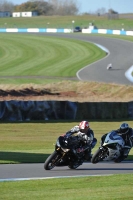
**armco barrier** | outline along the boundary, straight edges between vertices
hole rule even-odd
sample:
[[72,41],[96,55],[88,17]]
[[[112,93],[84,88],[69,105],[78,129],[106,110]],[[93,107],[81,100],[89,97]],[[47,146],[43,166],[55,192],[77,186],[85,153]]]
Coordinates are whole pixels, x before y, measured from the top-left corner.
[[3,121],[20,121],[41,120],[73,120],[94,119],[116,119],[133,118],[133,102],[124,102],[126,103],[118,102],[90,102],[82,103],[78,102],[62,101],[18,101],[13,100],[9,101],[1,101],[0,104],[0,120]]
[[[65,29],[61,28],[57,29],[53,28],[0,28],[0,32],[6,33],[10,32],[15,33],[34,33],[32,32],[41,33],[46,33],[44,32],[49,33],[71,33],[74,31],[71,29]],[[82,33],[88,33],[92,34],[90,33],[103,34],[107,34],[122,35],[133,36],[133,31],[117,30],[100,29],[82,29]]]
[[48,28],[0,28],[0,32],[6,33],[11,32],[9,33],[13,32],[11,33],[18,33],[16,32],[21,33],[33,33],[33,32],[37,33],[41,32],[39,33],[46,33],[44,32],[51,33],[69,33],[73,32],[72,29],[64,29],[60,28],[62,29]]
[[102,34],[106,34],[121,35],[125,35],[130,36],[128,35],[133,36],[133,31],[129,31],[119,30],[115,30],[101,29],[91,29],[93,30],[89,29],[82,29],[82,33],[93,33]]

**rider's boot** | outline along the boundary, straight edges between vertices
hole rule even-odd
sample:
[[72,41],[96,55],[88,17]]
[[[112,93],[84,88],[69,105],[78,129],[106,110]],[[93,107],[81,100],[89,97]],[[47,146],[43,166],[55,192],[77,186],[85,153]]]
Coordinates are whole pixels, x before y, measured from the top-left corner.
[[124,146],[122,150],[121,155],[123,158],[123,160],[128,157],[129,152],[131,148],[130,146]]
[[124,159],[128,157],[129,152],[131,148],[130,146],[124,146],[124,148],[122,148],[121,153],[121,155],[114,161],[116,162],[120,162],[124,160]]
[[92,156],[91,152],[91,148],[87,149],[85,152],[85,156],[84,156],[86,161],[91,161]]

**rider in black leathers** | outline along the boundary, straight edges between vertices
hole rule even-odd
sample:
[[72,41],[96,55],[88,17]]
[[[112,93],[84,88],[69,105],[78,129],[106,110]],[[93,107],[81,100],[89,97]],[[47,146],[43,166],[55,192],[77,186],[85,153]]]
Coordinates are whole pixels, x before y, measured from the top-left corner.
[[[133,146],[133,129],[130,127],[129,126],[127,123],[123,123],[121,124],[119,129],[115,130],[116,133],[122,137],[125,142],[125,145],[122,150],[121,155],[119,158],[119,160],[123,160],[123,159],[127,158],[128,155],[130,150]],[[107,134],[104,134],[101,139],[101,145],[103,144]]]
[[80,153],[84,151],[85,151],[86,155],[85,158],[86,156],[86,160],[90,160],[92,156],[91,155],[91,151],[93,147],[94,149],[95,144],[96,146],[97,140],[98,139],[94,138],[94,133],[92,129],[90,129],[89,124],[89,122],[87,121],[81,121],[79,124],[79,125],[73,127],[69,132],[70,133],[71,131],[71,134],[75,134],[76,132],[76,134],[79,138],[80,139],[82,140],[84,144],[82,148],[75,149],[74,152],[74,153],[78,155]]

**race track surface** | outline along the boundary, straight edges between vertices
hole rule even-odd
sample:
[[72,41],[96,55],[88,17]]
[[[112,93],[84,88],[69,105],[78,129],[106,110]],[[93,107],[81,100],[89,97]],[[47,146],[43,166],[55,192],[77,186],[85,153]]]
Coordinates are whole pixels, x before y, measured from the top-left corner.
[[[122,84],[132,85],[133,83],[128,80],[125,76],[125,72],[133,65],[133,54],[132,56],[133,48],[133,43],[126,41],[118,39],[104,37],[91,35],[77,34],[71,34],[47,33],[42,35],[61,37],[68,38],[73,38],[89,42],[96,43],[105,47],[110,53],[103,59],[85,67],[77,73],[80,80],[93,81]],[[75,170],[72,170],[67,167],[55,167],[53,170],[49,171],[44,170],[43,163],[39,164],[0,164],[0,179],[22,178],[49,177],[73,176],[92,175],[118,174],[127,173],[133,173],[133,162],[124,162],[120,163],[106,162],[100,162],[102,163],[95,164],[89,163],[85,163],[81,166]],[[113,69],[108,71],[106,68],[109,63],[112,63]]]
[[76,176],[86,176],[91,175],[89,176],[96,175],[119,174],[132,173],[133,171],[133,162],[129,162],[127,161],[120,163],[107,162],[103,162],[95,164],[89,163],[91,162],[85,163],[76,169],[74,170],[72,170],[67,167],[55,167],[54,169],[50,170],[44,170],[44,165],[43,163],[35,164],[1,164],[0,167],[0,182],[2,178],[3,179],[7,179],[24,178],[42,178],[57,177]]
[[[124,84],[129,85],[133,85],[133,83],[128,80],[125,76],[125,72],[133,65],[133,53],[132,55],[133,49],[133,42],[128,41],[119,39],[105,37],[96,35],[85,34],[71,33],[73,34],[51,33],[43,33],[43,35],[60,37],[67,38],[74,38],[76,39],[94,43],[98,44],[108,49],[109,53],[106,57],[101,60],[94,63],[85,67],[81,70],[79,71],[78,76],[81,80],[88,81],[92,81],[109,83]],[[107,65],[112,62],[112,70],[107,70]]]

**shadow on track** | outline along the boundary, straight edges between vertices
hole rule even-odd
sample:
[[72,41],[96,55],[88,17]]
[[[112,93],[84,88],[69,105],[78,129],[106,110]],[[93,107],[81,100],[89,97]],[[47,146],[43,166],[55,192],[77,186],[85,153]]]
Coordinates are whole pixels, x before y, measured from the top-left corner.
[[5,163],[3,164],[8,163],[44,163],[46,159],[49,155],[49,154],[33,153],[17,152],[8,152],[0,151],[0,163]]

